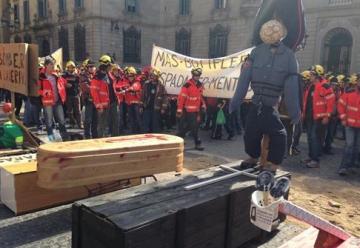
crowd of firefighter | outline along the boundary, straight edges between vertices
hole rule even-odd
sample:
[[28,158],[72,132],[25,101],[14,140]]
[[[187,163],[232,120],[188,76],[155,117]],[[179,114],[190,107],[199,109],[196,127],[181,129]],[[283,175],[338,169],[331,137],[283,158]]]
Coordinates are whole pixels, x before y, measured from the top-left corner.
[[[251,100],[245,100],[237,110],[229,114],[229,99],[209,98],[203,96],[204,87],[201,82],[202,68],[192,68],[192,78],[185,83],[178,95],[168,95],[164,86],[160,81],[161,71],[148,65],[141,70],[130,66],[122,68],[107,55],[103,55],[97,62],[87,59],[77,66],[73,61],[67,61],[64,72],[55,68],[55,60],[49,55],[39,67],[39,97],[27,97],[16,95],[15,112],[19,119],[23,101],[26,103],[23,121],[26,126],[41,129],[45,125],[49,141],[55,141],[54,128],[57,128],[63,141],[71,140],[66,127],[83,129],[83,137],[87,139],[117,136],[127,134],[158,133],[173,130],[177,125],[177,136],[184,137],[188,134],[192,136],[197,150],[203,150],[198,132],[199,128],[209,131],[211,139],[223,139],[223,128],[227,133],[227,139],[232,140],[236,135],[240,135],[246,124],[247,111],[251,105]],[[316,65],[299,74],[302,121],[295,125],[291,124],[279,103],[279,110],[288,135],[288,155],[296,155],[300,153],[299,144],[301,134],[306,130],[307,136],[309,158],[301,162],[309,168],[319,168],[321,155],[333,155],[332,144],[335,137],[346,140],[341,164],[337,173],[344,176],[351,172],[351,168],[359,165],[360,127],[360,74],[344,75],[326,72],[321,65]],[[0,101],[10,101],[9,92],[1,90]]]

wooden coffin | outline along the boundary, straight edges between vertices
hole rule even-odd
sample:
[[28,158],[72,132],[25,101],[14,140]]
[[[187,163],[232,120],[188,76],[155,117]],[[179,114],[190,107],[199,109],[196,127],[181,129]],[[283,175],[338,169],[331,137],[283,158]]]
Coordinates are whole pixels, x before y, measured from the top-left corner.
[[[212,168],[208,170],[201,171],[172,181],[144,185],[125,190],[120,193],[115,192],[75,203],[73,207],[72,248],[128,248],[132,247],[145,248],[237,248],[241,245],[259,236],[262,232],[250,222],[250,215],[251,195],[255,190],[255,181],[245,177],[238,177],[191,191],[184,190],[184,186],[225,174],[221,169]],[[289,175],[282,171],[278,176]]]
[[40,188],[37,184],[36,162],[29,162],[28,163],[18,164],[7,166],[1,168],[1,192],[2,202],[16,214],[21,214],[47,208],[54,206],[72,202],[78,200],[89,197],[118,190],[132,186],[139,185],[142,181],[139,179],[123,180],[109,183],[101,184],[57,190],[51,190]]
[[38,150],[38,185],[44,188],[51,189],[68,188],[112,181],[121,179],[142,177],[160,173],[175,171],[181,171],[183,166],[183,157],[184,143],[183,139],[175,136],[160,134],[146,134],[139,135],[100,139],[47,144],[41,146]]

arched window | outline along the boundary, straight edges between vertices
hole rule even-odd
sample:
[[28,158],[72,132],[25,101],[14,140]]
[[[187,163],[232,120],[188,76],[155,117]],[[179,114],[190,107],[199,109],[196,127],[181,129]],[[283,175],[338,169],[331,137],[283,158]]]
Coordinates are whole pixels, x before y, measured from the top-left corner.
[[18,35],[17,34],[14,38],[14,42],[17,43],[21,43],[22,41],[21,37]]
[[215,28],[211,29],[210,29],[209,50],[209,56],[210,58],[214,58],[226,56],[227,52],[228,38],[229,30],[218,24]]
[[185,28],[181,28],[180,30],[176,32],[175,47],[175,51],[184,55],[190,56],[191,50],[191,32],[186,30]]
[[24,37],[24,42],[30,44],[32,43],[32,38],[30,34],[25,34]]
[[346,74],[350,72],[351,58],[351,52],[353,44],[353,39],[351,33],[347,29],[343,28],[336,28],[329,31],[325,37],[324,41],[323,64],[327,70],[338,73],[342,73]]
[[128,63],[141,63],[141,33],[140,29],[139,31],[134,27],[132,26],[127,29],[123,31],[123,58],[123,62]]
[[69,47],[68,34],[68,30],[63,27],[61,27],[58,32],[58,44],[60,48],[63,48],[63,61],[68,61],[70,56],[69,55]]
[[80,24],[77,24],[74,30],[74,40],[75,56],[75,60],[78,61],[83,61],[86,57],[86,30],[85,26],[81,26]]

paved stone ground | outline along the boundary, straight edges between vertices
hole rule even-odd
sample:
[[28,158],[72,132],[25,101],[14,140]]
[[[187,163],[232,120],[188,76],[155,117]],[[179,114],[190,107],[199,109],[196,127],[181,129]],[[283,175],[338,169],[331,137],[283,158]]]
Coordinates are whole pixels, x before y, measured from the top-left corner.
[[[63,206],[51,209],[16,217],[4,206],[0,204],[0,247],[8,248],[17,247],[71,247],[71,216],[70,205]],[[242,159],[246,158],[243,145],[242,137],[238,136],[235,141],[213,141],[208,138],[208,133],[202,133],[204,144],[206,150],[201,153],[191,150],[192,144],[191,139],[187,140],[187,153],[205,155],[230,161]],[[291,158],[285,161],[283,168],[295,173],[303,173],[315,177],[330,178],[334,180],[345,180],[336,175],[336,169],[341,158],[341,152],[342,142],[336,142],[335,155],[330,157],[323,157],[322,166],[319,170],[309,170],[301,166],[299,162],[301,158],[306,157],[306,154]],[[256,247],[269,248],[278,247],[285,242],[300,233],[304,228],[291,223],[281,224],[278,232],[264,239],[260,242],[252,242],[242,247],[251,248]],[[359,182],[359,175],[354,174],[347,179],[355,184]],[[303,140],[301,148],[306,151],[306,145]]]
[[33,213],[15,217],[12,212],[2,205],[0,207],[0,247],[8,248],[17,247],[70,247],[71,237],[71,218],[70,205],[63,206]]
[[265,232],[262,238],[261,238],[257,241],[253,241],[243,245],[241,248],[275,248],[279,247],[285,243],[305,230],[304,228],[294,224],[290,222],[286,222],[281,224],[278,228],[278,230],[270,234],[266,233]]

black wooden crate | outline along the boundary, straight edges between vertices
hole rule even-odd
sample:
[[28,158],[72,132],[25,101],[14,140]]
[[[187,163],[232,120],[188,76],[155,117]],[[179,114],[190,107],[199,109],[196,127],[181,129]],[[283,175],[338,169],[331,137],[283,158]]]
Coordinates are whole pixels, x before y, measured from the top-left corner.
[[[251,195],[255,191],[254,181],[246,177],[238,177],[190,191],[185,191],[184,186],[226,174],[218,168],[212,168],[167,182],[149,184],[111,193],[75,203],[73,209],[72,246],[78,248],[181,248],[236,248],[250,240],[259,236],[262,232],[250,223],[249,215]],[[281,172],[281,176],[289,176],[289,173]]]

